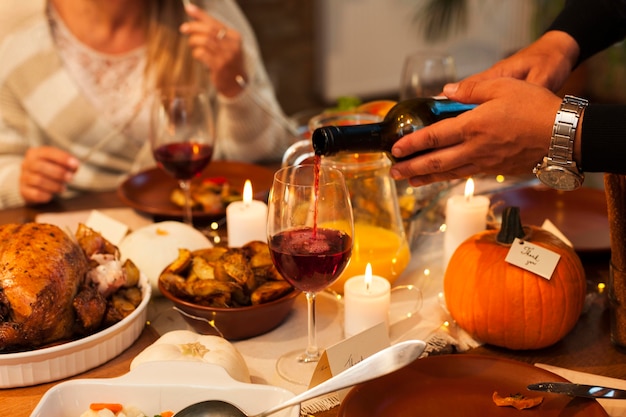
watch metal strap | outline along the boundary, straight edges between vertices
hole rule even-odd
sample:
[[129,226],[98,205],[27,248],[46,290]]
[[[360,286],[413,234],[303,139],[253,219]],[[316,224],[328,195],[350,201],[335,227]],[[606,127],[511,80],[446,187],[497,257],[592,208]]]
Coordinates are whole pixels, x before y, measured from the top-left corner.
[[551,163],[564,166],[571,166],[573,159],[573,152],[575,135],[581,113],[588,104],[587,100],[568,95],[566,95],[555,118],[550,146],[548,153],[548,157],[551,161]]

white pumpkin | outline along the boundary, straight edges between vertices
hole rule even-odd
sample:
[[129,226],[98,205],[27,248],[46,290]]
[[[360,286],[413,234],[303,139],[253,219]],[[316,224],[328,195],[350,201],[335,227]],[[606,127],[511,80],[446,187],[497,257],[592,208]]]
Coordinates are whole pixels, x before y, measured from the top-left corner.
[[222,366],[234,380],[247,383],[251,382],[249,370],[241,353],[227,340],[218,336],[210,335],[203,335],[187,330],[175,330],[163,334],[160,338],[137,355],[130,364],[130,370],[143,363],[157,361],[192,361],[209,363]]
[[129,257],[142,272],[146,274],[152,287],[152,294],[160,295],[158,288],[158,279],[163,269],[178,257],[178,250],[182,248],[194,250],[212,247],[211,243],[207,237],[195,228],[177,221],[165,221],[152,224],[136,230],[125,237],[118,246],[120,250],[122,261]]

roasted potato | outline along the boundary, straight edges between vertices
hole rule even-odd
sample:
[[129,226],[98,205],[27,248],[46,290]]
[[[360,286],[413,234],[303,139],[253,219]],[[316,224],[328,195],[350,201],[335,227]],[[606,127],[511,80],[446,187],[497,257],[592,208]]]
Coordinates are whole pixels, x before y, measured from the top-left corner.
[[292,286],[285,281],[268,281],[258,287],[252,292],[251,297],[251,304],[255,305],[265,303],[281,297],[287,294],[293,290]]
[[[200,180],[192,181],[190,189],[192,204],[192,209],[197,209],[209,214],[216,214],[224,212],[225,208],[230,202],[243,199],[241,193],[233,189],[225,178],[206,178]],[[175,187],[170,194],[170,201],[174,204],[180,207],[185,207],[185,197],[180,187]]]
[[282,278],[272,263],[267,243],[255,240],[239,248],[214,247],[195,251],[180,249],[178,258],[165,268],[159,279],[164,288],[179,298],[202,305],[216,307],[240,307],[265,303],[279,298],[294,290],[293,287]]
[[[99,263],[98,259],[107,259],[112,256],[114,262],[121,270],[125,282],[118,287],[111,283],[113,290],[102,292],[104,307],[102,308],[104,316],[98,320],[102,327],[107,327],[123,319],[135,310],[142,301],[142,294],[139,284],[141,274],[137,266],[129,258],[122,262],[119,248],[110,242],[101,234],[83,223],[79,223],[75,236],[77,242],[89,259],[90,270],[87,277],[102,277],[101,273],[91,275],[94,270],[98,270]],[[86,320],[96,317],[95,309],[101,309],[92,299],[88,300],[83,298],[75,303],[75,309],[80,310],[80,319],[86,327]],[[115,275],[115,268],[103,270],[105,274]],[[98,255],[107,255],[105,258]],[[184,257],[180,256],[181,262]]]

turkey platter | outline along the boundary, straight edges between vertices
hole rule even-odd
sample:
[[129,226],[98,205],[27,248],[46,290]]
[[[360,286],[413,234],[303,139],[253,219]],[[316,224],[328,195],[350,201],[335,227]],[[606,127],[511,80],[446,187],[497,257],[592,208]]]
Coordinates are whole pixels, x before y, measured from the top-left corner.
[[30,350],[66,341],[94,333],[119,321],[132,312],[141,303],[142,295],[138,286],[139,272],[131,261],[120,262],[118,249],[96,232],[84,225],[80,224],[74,240],[57,226],[37,223],[0,225],[0,353]]

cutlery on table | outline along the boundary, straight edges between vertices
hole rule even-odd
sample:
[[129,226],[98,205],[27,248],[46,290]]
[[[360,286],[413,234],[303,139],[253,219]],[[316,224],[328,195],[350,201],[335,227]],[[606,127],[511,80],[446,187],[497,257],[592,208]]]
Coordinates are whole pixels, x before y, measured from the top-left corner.
[[208,400],[192,404],[176,413],[174,417],[264,417],[275,413],[286,408],[300,404],[305,401],[368,381],[375,378],[388,374],[405,366],[418,359],[425,347],[425,342],[418,340],[410,340],[390,346],[366,358],[349,368],[335,375],[323,382],[263,412],[254,415],[246,414],[234,405],[224,401],[216,400]]
[[573,396],[598,399],[626,399],[626,390],[615,388],[593,385],[580,384],[563,382],[541,382],[539,383],[531,384],[527,386],[528,390],[562,394]]

